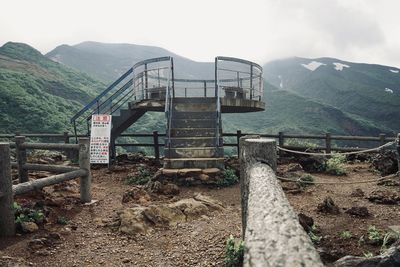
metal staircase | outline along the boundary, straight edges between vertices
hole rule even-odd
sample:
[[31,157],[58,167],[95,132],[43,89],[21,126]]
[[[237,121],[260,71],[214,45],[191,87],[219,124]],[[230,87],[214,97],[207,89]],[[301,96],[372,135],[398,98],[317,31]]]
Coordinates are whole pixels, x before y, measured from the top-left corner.
[[263,95],[262,80],[262,68],[255,63],[240,59],[224,57],[216,57],[215,62],[215,79],[211,80],[178,79],[174,78],[174,65],[172,57],[162,57],[145,60],[137,63],[71,118],[76,136],[78,129],[82,131],[86,126],[87,134],[90,135],[90,122],[93,114],[112,114],[111,147],[111,155],[115,157],[115,141],[118,136],[139,119],[148,111],[154,111],[165,112],[166,121],[164,168],[223,168],[223,149],[221,113],[251,112],[264,110],[264,104],[261,100]]
[[172,107],[170,133],[166,138],[164,168],[170,168],[174,169],[181,168],[210,168],[214,167],[223,168],[223,151],[221,134],[222,132],[221,124],[216,121],[218,119],[217,110],[216,98],[178,98],[173,100]]

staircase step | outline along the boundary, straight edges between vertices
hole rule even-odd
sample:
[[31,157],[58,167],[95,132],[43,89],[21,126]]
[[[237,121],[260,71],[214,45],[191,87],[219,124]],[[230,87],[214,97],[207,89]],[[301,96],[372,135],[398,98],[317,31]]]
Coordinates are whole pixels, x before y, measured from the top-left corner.
[[[171,148],[192,147],[214,147],[216,143],[216,138],[214,137],[172,137],[174,138],[170,138],[170,142]],[[222,145],[223,140],[220,137],[220,144]],[[167,139],[165,140],[166,144],[167,144]]]
[[173,118],[176,119],[211,119],[215,120],[216,118],[216,111],[202,111],[198,112],[194,111],[188,112],[182,112],[176,111],[174,112],[173,113]]
[[178,119],[172,118],[171,123],[171,128],[215,128],[216,124],[216,121],[212,119]]
[[216,103],[216,98],[208,97],[207,98],[201,97],[191,97],[187,98],[181,97],[177,97],[172,100],[173,105],[174,104],[186,104],[193,105],[191,104],[212,103]]
[[167,158],[206,158],[223,157],[223,149],[220,147],[192,147],[188,148],[187,147],[183,148],[165,148],[164,150],[164,154],[165,154]]
[[164,168],[173,169],[194,168],[206,169],[209,168],[216,168],[223,169],[224,165],[224,158],[220,157],[222,158],[164,158]]
[[[216,132],[215,128],[172,128],[171,131],[171,137],[215,137]],[[220,133],[221,135],[222,131],[220,128]]]
[[174,104],[173,105],[173,113],[174,111],[183,112],[195,112],[193,111],[200,112],[215,112],[216,110],[216,103],[176,103]]

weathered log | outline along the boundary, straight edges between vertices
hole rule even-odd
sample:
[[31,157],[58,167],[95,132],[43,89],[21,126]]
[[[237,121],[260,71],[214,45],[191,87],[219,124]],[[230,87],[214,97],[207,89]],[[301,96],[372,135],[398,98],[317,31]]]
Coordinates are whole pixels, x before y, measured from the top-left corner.
[[284,267],[311,266],[323,266],[318,254],[307,234],[298,222],[298,218],[289,203],[275,175],[274,171],[276,168],[276,145],[275,140],[267,139],[259,139],[242,137],[241,140],[241,154],[240,158],[241,168],[241,181],[242,199],[245,203],[242,202],[244,229],[244,239],[245,245],[244,266],[280,266]]
[[11,177],[10,154],[10,148],[9,143],[0,143],[0,198],[0,236],[13,236],[15,233],[14,213],[13,206],[12,182]]
[[81,168],[69,166],[56,165],[40,164],[33,164],[27,163],[23,165],[23,169],[28,170],[43,171],[47,171],[51,172],[60,173],[70,172],[75,170],[79,170]]
[[35,149],[54,150],[79,150],[79,145],[77,144],[71,144],[53,143],[25,143],[21,145],[22,148],[27,149]]
[[52,185],[80,177],[87,176],[87,170],[82,169],[78,169],[80,170],[77,170],[61,174],[51,176],[44,178],[39,179],[15,185],[12,186],[12,190],[15,196],[16,195],[22,194],[24,193],[35,190],[40,189],[44,187]]
[[79,164],[80,168],[86,170],[86,175],[81,177],[80,182],[80,191],[81,201],[84,203],[91,202],[92,198],[91,197],[91,182],[90,161],[90,142],[89,138],[80,138],[79,141]]

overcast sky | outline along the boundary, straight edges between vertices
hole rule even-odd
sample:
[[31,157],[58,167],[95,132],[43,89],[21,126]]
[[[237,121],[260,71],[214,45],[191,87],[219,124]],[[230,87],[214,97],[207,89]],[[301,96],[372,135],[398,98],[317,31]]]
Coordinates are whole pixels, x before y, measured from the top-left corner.
[[10,41],[26,42],[44,53],[63,43],[71,45],[87,40],[103,42],[141,44],[159,46],[186,57],[199,61],[211,61],[217,55],[235,56],[263,63],[273,59],[292,56],[309,57],[319,57],[328,56],[350,61],[383,64],[400,67],[400,0],[232,0],[111,0],[0,0],[1,11],[0,22],[0,45]]

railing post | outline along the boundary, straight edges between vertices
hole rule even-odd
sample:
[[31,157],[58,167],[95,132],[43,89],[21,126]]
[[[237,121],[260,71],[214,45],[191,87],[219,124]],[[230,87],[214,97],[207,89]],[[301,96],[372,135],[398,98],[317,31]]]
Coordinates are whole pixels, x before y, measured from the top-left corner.
[[11,176],[10,153],[10,147],[9,143],[0,143],[0,219],[0,237],[11,236],[15,235],[15,228],[13,204],[12,180]]
[[397,142],[396,147],[397,145],[397,150],[398,166],[398,175],[400,178],[400,133],[398,133],[397,138]]
[[[279,147],[282,147],[283,149],[284,143],[284,134],[283,132],[279,132],[278,135],[278,143]],[[279,156],[282,157],[283,155],[283,151],[281,150],[279,150]]]
[[[386,143],[386,139],[385,141],[386,137],[386,134],[382,133],[380,135],[379,133],[380,144],[383,145]],[[382,148],[383,150],[386,148]]]
[[202,82],[205,84],[203,84],[204,86],[204,96],[206,99],[207,95],[207,85],[206,81]]
[[18,173],[19,179],[19,183],[27,182],[29,180],[28,177],[28,170],[23,169],[23,165],[25,164],[27,160],[26,149],[21,147],[21,146],[25,141],[25,136],[15,136],[16,150],[17,155]]
[[153,131],[153,135],[154,151],[155,159],[158,160],[160,159],[159,145],[158,136],[158,131]]
[[326,153],[329,154],[331,153],[331,133],[326,133],[326,138],[325,136],[326,144]]
[[91,197],[91,181],[90,160],[90,142],[89,138],[80,138],[78,142],[79,144],[79,165],[81,169],[85,169],[87,171],[87,175],[80,177],[80,194],[81,202],[85,203],[90,202],[91,202],[92,198]]
[[237,154],[239,159],[240,151],[240,139],[242,135],[242,134],[241,130],[237,130],[237,136],[236,134],[237,140]]

